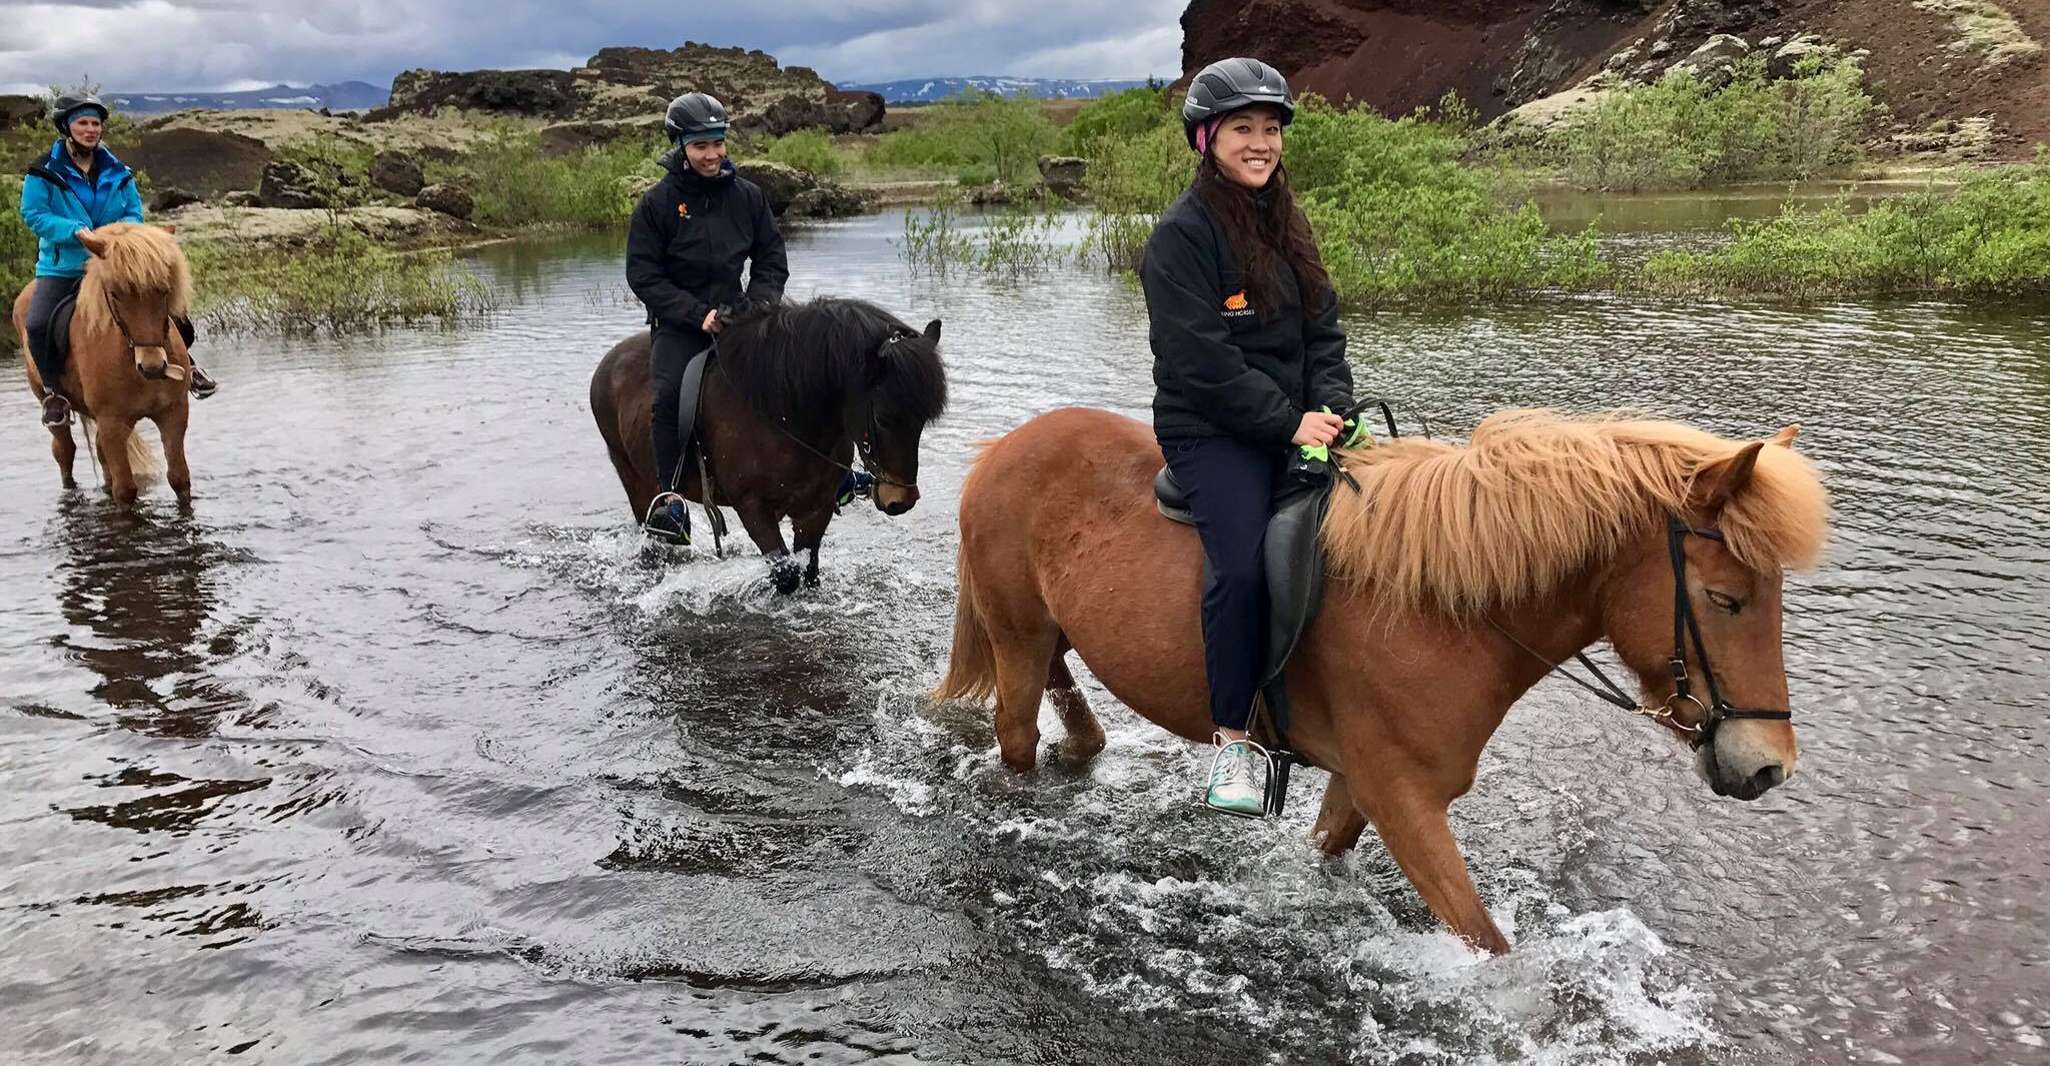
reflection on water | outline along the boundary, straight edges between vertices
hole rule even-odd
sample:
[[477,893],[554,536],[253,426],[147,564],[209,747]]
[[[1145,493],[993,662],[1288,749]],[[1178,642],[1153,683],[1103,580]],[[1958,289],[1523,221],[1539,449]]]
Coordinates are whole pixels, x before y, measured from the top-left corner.
[[983,1063],[2027,1061],[2050,1037],[2046,741],[2037,704],[2050,667],[2050,548],[2050,311],[1889,301],[1796,308],[1578,297],[1350,319],[1361,389],[1395,397],[1455,434],[1499,406],[1630,407],[1756,437],[1796,420],[1836,494],[1839,532],[1824,568],[1789,587],[1788,656],[1804,741],[1803,774],[1755,805],[1714,800],[1661,736],[1548,684],[1510,716],[1454,820],[1488,902],[1519,947],[1508,959],[1477,960],[1439,931],[1378,845],[1326,862],[1303,842],[1314,805],[1299,799],[1285,825],[1219,824],[1190,802],[1201,756],[1092,692],[1111,740],[1099,761],[1013,777],[995,760],[987,712],[925,701],[947,657],[953,596],[954,501],[976,444],[1049,407],[1083,403],[1142,415],[1150,392],[1142,307],[1129,286],[1085,271],[999,282],[909,276],[894,260],[895,218],[824,225],[791,238],[795,291],[871,297],[913,321],[944,318],[956,408],[928,434],[920,508],[894,521],[864,510],[836,521],[822,554],[824,588],[789,600],[768,595],[757,559],[643,553],[582,398],[595,359],[637,325],[611,239],[492,247],[478,256],[508,309],[486,328],[212,348],[225,390],[196,411],[194,515],[152,498],[134,515],[58,490],[31,414],[0,423],[0,579],[11,621],[0,637],[0,881],[0,1041],[32,1060],[445,1061]]

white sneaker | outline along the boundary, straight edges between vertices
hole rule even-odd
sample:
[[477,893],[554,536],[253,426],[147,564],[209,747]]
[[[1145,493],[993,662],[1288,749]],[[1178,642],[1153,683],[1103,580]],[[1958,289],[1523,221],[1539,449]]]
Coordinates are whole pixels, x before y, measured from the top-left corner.
[[1227,740],[1221,733],[1213,734],[1213,743],[1216,747],[1204,802],[1206,806],[1219,812],[1248,817],[1263,817],[1266,807],[1266,779],[1269,763],[1260,746],[1248,740]]

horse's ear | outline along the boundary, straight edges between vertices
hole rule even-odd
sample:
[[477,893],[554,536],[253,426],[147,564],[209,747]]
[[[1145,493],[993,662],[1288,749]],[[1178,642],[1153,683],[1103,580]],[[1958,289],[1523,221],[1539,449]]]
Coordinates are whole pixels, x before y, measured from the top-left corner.
[[163,224],[160,228],[164,230],[166,233],[175,235],[177,232],[177,224]]
[[1789,424],[1769,439],[1766,443],[1790,448],[1800,431],[1800,426],[1796,424]]
[[1758,457],[1766,442],[1760,441],[1748,444],[1732,456],[1706,465],[1696,474],[1690,501],[1696,508],[1709,515],[1718,514],[1734,496],[1748,485],[1753,475]]
[[91,255],[98,257],[104,257],[111,246],[111,241],[105,238],[100,237],[89,231],[79,235],[79,241]]
[[942,324],[940,319],[934,319],[927,324],[922,335],[928,340],[936,344],[940,341]]

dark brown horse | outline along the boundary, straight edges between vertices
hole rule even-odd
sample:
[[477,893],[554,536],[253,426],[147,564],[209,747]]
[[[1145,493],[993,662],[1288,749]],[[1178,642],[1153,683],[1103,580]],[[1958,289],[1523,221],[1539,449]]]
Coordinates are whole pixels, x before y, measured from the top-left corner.
[[[873,503],[888,515],[904,514],[918,502],[918,450],[923,427],[945,410],[946,378],[938,347],[942,325],[935,319],[921,333],[872,303],[823,297],[804,304],[787,304],[730,321],[718,336],[718,352],[705,376],[698,431],[716,505],[733,508],[752,541],[768,559],[777,588],[785,594],[819,579],[818,549],[835,510],[838,486],[858,457],[877,480]],[[651,439],[653,384],[650,372],[651,335],[643,331],[614,346],[601,360],[591,380],[591,407],[637,522],[644,516],[658,490]],[[691,501],[706,502],[706,489],[695,461],[685,461],[682,491]],[[791,519],[795,551],[810,556],[801,568],[782,538],[781,521]]]
[[[156,457],[134,430],[141,419],[155,422],[162,442],[167,480],[182,503],[190,503],[191,483],[183,444],[189,416],[190,358],[172,319],[188,314],[192,284],[187,262],[170,229],[116,222],[81,237],[91,257],[77,299],[61,382],[43,382],[32,359],[24,359],[30,389],[39,399],[52,387],[63,392],[92,440],[107,490],[118,503],[136,499],[139,478],[156,472]],[[76,488],[73,469],[77,448],[69,425],[51,428],[52,449],[64,488]],[[15,301],[12,321],[26,351],[26,318],[33,282]]]
[[[1605,637],[1642,685],[1647,714],[1697,742],[1698,768],[1716,793],[1751,800],[1794,773],[1797,755],[1781,649],[1782,566],[1812,563],[1826,534],[1826,497],[1811,467],[1791,450],[1792,428],[1770,441],[1738,445],[1674,423],[1570,418],[1532,411],[1499,415],[1482,424],[1467,447],[1404,440],[1344,454],[1340,461],[1358,487],[1337,489],[1321,535],[1332,571],[1321,610],[1287,669],[1294,749],[1332,775],[1314,833],[1332,855],[1354,847],[1368,821],[1429,906],[1457,935],[1498,954],[1509,947],[1482,904],[1448,824],[1448,805],[1472,786],[1482,749],[1512,704],[1556,664]],[[1072,648],[1116,697],[1150,720],[1192,741],[1211,735],[1198,608],[1201,549],[1195,532],[1158,515],[1149,486],[1163,459],[1146,425],[1107,412],[1069,409],[1038,417],[989,446],[962,488],[955,643],[940,698],[995,698],[996,733],[1005,764],[1021,773],[1035,765],[1041,696],[1050,690],[1073,758],[1101,750],[1105,736],[1063,660]],[[1675,648],[1682,603],[1700,635]],[[1688,689],[1675,680],[1674,660],[1686,663]]]

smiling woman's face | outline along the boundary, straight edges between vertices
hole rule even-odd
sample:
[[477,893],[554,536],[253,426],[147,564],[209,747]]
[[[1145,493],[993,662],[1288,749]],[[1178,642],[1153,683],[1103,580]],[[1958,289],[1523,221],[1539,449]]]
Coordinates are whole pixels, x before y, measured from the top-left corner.
[[82,147],[91,148],[97,146],[102,136],[104,125],[102,119],[95,114],[87,113],[73,118],[69,124],[70,137]]
[[1211,152],[1221,173],[1234,183],[1253,189],[1263,188],[1270,180],[1281,160],[1283,140],[1281,114],[1277,108],[1258,105],[1234,112],[1227,116],[1217,130]]

